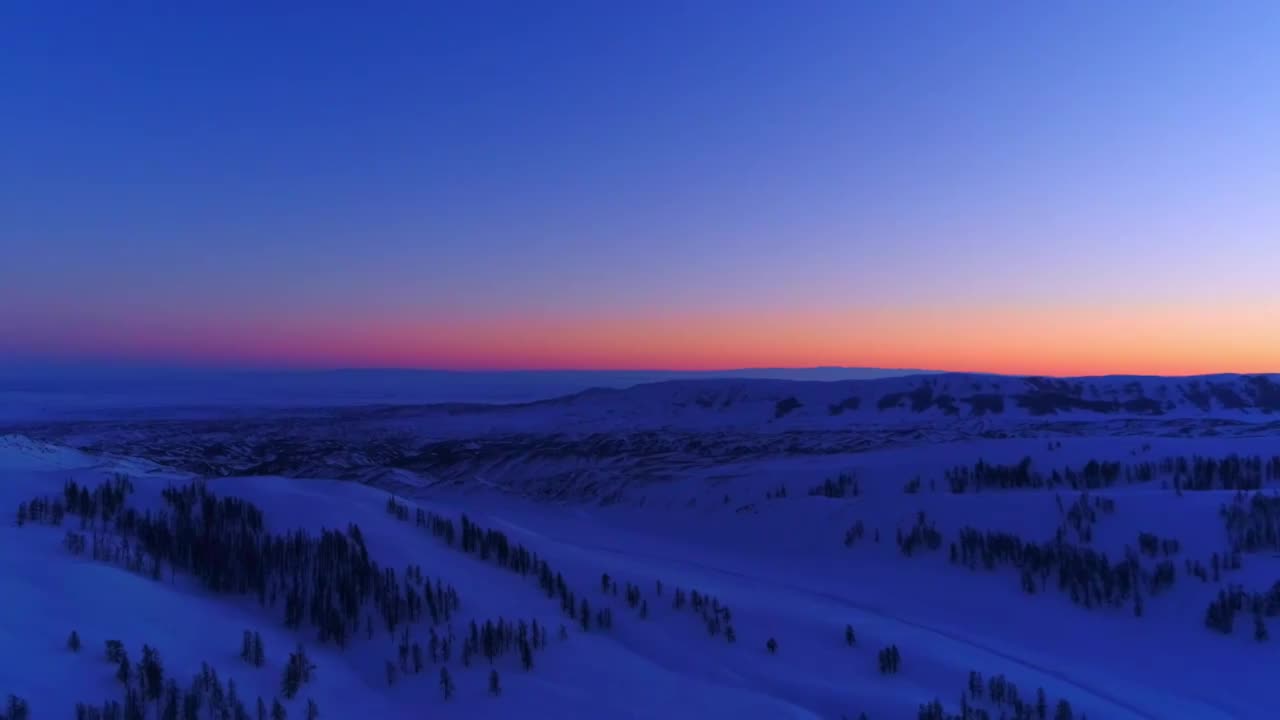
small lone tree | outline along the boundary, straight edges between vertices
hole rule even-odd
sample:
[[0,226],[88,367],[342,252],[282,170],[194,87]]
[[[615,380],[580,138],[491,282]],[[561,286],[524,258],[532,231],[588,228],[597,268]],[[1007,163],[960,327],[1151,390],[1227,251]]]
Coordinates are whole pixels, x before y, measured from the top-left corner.
[[310,681],[315,666],[308,658],[303,647],[299,644],[296,651],[290,654],[290,658],[286,666],[282,682],[282,690],[286,699],[292,699],[304,684]]
[[497,696],[501,694],[501,691],[499,675],[496,669],[491,669],[489,677],[489,690],[492,695]]
[[29,720],[30,716],[29,706],[26,700],[15,695],[10,694],[7,699],[5,715],[1,716],[7,720]]
[[453,682],[447,668],[442,667],[440,675],[440,686],[445,700],[451,699],[455,689]]
[[845,632],[845,636],[846,644],[851,647],[855,645],[856,641],[855,634],[854,630],[851,625],[846,625]]
[[767,651],[771,654],[776,654],[778,647],[778,643],[774,638],[770,637],[766,644]]
[[77,631],[73,630],[71,632],[67,642],[68,649],[77,653],[81,650],[81,641]]

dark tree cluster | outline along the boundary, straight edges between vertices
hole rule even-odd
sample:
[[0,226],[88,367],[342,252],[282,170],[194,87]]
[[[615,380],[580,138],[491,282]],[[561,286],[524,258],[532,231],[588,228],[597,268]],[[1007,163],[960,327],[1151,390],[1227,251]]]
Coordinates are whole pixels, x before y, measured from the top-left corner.
[[496,621],[487,619],[482,623],[470,622],[468,633],[464,636],[461,654],[464,666],[470,666],[473,658],[482,657],[492,665],[498,659],[509,654],[518,655],[523,669],[530,670],[534,665],[534,653],[547,647],[547,628],[535,619],[528,622],[524,620],[510,621],[499,617]]
[[804,405],[794,397],[788,397],[780,400],[775,403],[775,419],[781,418]]
[[851,473],[841,473],[835,478],[827,478],[820,484],[809,489],[808,494],[812,496],[819,496],[834,499],[849,497],[857,497],[860,493],[860,488],[856,477]]
[[1245,457],[1233,454],[1220,459],[1197,456],[1170,458],[1157,462],[1125,463],[1091,459],[1083,467],[1054,470],[1047,475],[1033,470],[1031,457],[1026,457],[1013,465],[991,464],[982,459],[972,466],[958,466],[944,472],[944,478],[951,492],[958,494],[970,491],[1068,487],[1075,490],[1087,490],[1111,487],[1120,483],[1130,484],[1151,482],[1159,478],[1171,479],[1176,491],[1237,490],[1258,490],[1266,482],[1280,481],[1280,455],[1265,459],[1259,456]]
[[1232,549],[1238,552],[1256,552],[1264,550],[1280,550],[1280,495],[1268,495],[1258,492],[1247,494],[1238,491],[1230,505],[1224,505],[1220,512]]
[[[961,694],[961,714],[952,716],[946,715],[933,715],[929,717],[954,717],[958,720],[981,719],[996,717],[1018,720],[1048,720],[1050,707],[1048,698],[1043,688],[1037,688],[1034,699],[1029,695],[1024,696],[1016,685],[1003,675],[992,675],[984,685],[981,673],[971,670],[966,691]],[[1075,720],[1069,701],[1058,700],[1053,718],[1057,720]]]
[[[637,612],[640,619],[647,619],[649,611],[647,602],[639,586],[626,581],[624,597],[629,608]],[[617,581],[604,572],[602,576],[602,593],[615,595],[619,594]]]
[[256,631],[245,630],[243,634],[240,657],[243,661],[256,667],[262,667],[265,661],[264,645],[260,634]]
[[852,547],[855,543],[863,538],[865,534],[865,528],[863,523],[860,519],[847,529],[845,533],[844,541],[845,547]]
[[766,499],[783,499],[787,497],[787,489],[785,485],[779,485],[776,489],[772,490],[766,491]]
[[732,613],[728,605],[724,604],[717,598],[697,590],[691,590],[687,595],[683,589],[676,587],[674,591],[672,605],[673,609],[680,610],[687,607],[692,612],[698,614],[710,636],[715,637],[723,632],[728,642],[732,643],[736,641],[736,636],[732,627]]
[[958,466],[946,471],[943,476],[953,494],[961,494],[969,490],[1041,488],[1045,486],[1045,479],[1031,470],[1031,457],[1025,457],[1017,465],[1006,465],[990,464],[980,458],[972,467]]
[[0,714],[0,720],[30,720],[30,714],[29,704],[23,698],[10,694],[6,700],[4,712]]
[[107,527],[124,506],[124,501],[133,490],[133,486],[127,476],[117,474],[109,481],[101,484],[92,491],[72,481],[65,482],[62,497],[40,497],[19,505],[17,513],[17,524],[21,526],[28,522],[56,525],[61,525],[67,513],[81,517],[81,528],[96,527]]
[[86,548],[87,539],[84,533],[68,530],[64,538],[63,546],[71,553],[78,556],[83,554]]
[[1187,574],[1198,578],[1203,582],[1208,583],[1212,578],[1212,582],[1217,583],[1221,581],[1222,571],[1237,570],[1242,567],[1242,558],[1240,552],[1233,552],[1228,555],[1214,552],[1211,557],[1210,566],[1212,570],[1212,575],[1200,560],[1185,559],[1185,569]]
[[929,521],[923,511],[919,511],[916,516],[916,521],[905,534],[900,528],[897,533],[897,544],[902,553],[909,557],[919,549],[936,550],[941,546],[942,540],[941,532],[937,531],[933,522]]
[[1197,456],[1164,460],[1160,465],[1160,472],[1173,475],[1175,489],[1179,491],[1239,490],[1258,490],[1266,483],[1273,483],[1280,479],[1280,455],[1265,459],[1259,456],[1245,457],[1233,454],[1220,459]]
[[[456,530],[452,520],[419,508],[415,515],[415,525],[431,530],[433,535],[461,551],[525,577],[536,577],[540,587],[548,598],[558,598],[563,613],[581,624],[584,630],[589,629],[592,620],[588,601],[569,588],[561,573],[554,571],[548,562],[522,544],[512,541],[504,532],[479,526],[463,514]],[[393,496],[388,498],[388,512],[407,522],[409,508]],[[605,628],[612,624],[611,613],[603,616]]]
[[[117,674],[125,693],[123,702],[112,699],[101,704],[77,703],[75,707],[75,720],[145,720],[150,717],[159,720],[203,720],[208,717],[223,720],[253,720],[232,679],[223,684],[215,670],[206,663],[184,690],[174,678],[166,676],[159,654],[154,648],[144,645],[142,649],[142,659],[128,671],[118,670]],[[126,668],[128,661],[127,653],[118,641],[107,641],[107,659]],[[266,706],[262,699],[257,698],[258,720],[266,720]],[[274,704],[279,710],[272,717],[284,718],[284,709],[277,699]]]
[[1131,551],[1123,561],[1114,563],[1104,554],[1089,548],[1083,548],[1060,541],[1034,543],[1005,532],[983,532],[967,527],[960,530],[958,543],[952,543],[951,560],[975,571],[979,566],[990,571],[1007,565],[1019,571],[1023,590],[1031,594],[1046,589],[1050,577],[1056,575],[1058,588],[1071,596],[1072,601],[1087,608],[1107,605],[1116,607],[1131,601],[1135,604],[1135,614],[1141,614],[1141,593],[1144,588],[1152,596],[1172,586],[1177,576],[1172,561],[1161,561],[1152,572],[1144,570],[1138,560],[1138,555]]
[[878,651],[878,663],[879,671],[883,674],[896,674],[900,668],[900,652],[896,645],[891,645]]
[[1280,615],[1280,581],[1277,581],[1268,591],[1248,593],[1241,586],[1233,586],[1227,589],[1220,590],[1218,596],[1211,602],[1206,610],[1205,621],[1206,626],[1223,634],[1232,634],[1236,617],[1247,611],[1253,616],[1253,632],[1255,640],[1264,641],[1270,637],[1265,619]]
[[304,649],[300,643],[295,651],[291,653],[285,668],[281,685],[282,693],[286,699],[293,699],[303,686],[311,680],[315,670],[315,666],[306,654]]
[[1114,513],[1116,505],[1114,499],[1092,496],[1086,491],[1081,493],[1069,505],[1064,505],[1061,495],[1056,495],[1055,499],[1059,510],[1063,517],[1063,522],[1056,534],[1056,539],[1060,542],[1064,542],[1069,531],[1073,531],[1081,543],[1092,543],[1093,527],[1098,521],[1099,513],[1110,514]]
[[[159,580],[162,566],[192,574],[214,593],[255,594],[262,606],[275,608],[282,603],[286,626],[297,629],[307,622],[318,630],[318,640],[344,646],[362,626],[372,633],[372,607],[390,634],[399,626],[427,618],[433,623],[447,622],[460,605],[456,590],[439,579],[433,582],[412,565],[400,576],[371,559],[358,526],[350,525],[345,533],[326,529],[317,537],[302,531],[273,535],[264,528],[262,510],[239,498],[218,498],[199,482],[163,490],[164,510],[139,512],[123,503],[132,488],[126,479],[118,478],[91,491],[70,481],[64,488],[63,504],[69,513],[80,516],[93,533],[93,558],[116,563]],[[55,503],[33,501],[25,505],[40,510]]]
[[1179,540],[1162,538],[1152,533],[1140,532],[1138,538],[1139,551],[1153,558],[1162,556],[1166,558],[1178,553],[1180,549]]

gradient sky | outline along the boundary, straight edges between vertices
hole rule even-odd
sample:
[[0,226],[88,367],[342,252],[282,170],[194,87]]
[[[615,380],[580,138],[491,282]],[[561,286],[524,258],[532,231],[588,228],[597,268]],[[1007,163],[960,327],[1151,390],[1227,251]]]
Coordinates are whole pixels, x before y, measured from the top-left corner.
[[65,3],[18,0],[0,6],[0,357],[249,365],[477,368],[704,368],[851,365],[1062,374],[1280,371],[1280,2],[653,2],[377,3],[324,12],[283,3]]

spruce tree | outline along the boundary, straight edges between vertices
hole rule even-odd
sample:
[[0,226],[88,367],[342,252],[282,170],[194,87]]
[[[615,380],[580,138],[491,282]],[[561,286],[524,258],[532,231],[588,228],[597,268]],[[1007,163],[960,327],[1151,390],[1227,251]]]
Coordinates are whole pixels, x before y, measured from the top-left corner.
[[29,720],[30,716],[29,706],[26,700],[10,693],[8,697],[6,705],[6,713],[3,717],[7,720]]
[[67,642],[67,646],[72,652],[76,652],[78,653],[81,648],[81,641],[77,631],[73,630],[71,632]]
[[499,675],[496,669],[491,669],[489,677],[489,690],[492,695],[496,696],[501,694]]
[[855,645],[856,640],[854,630],[851,625],[846,625],[845,632],[845,636],[846,644],[851,647]]
[[273,704],[271,710],[271,720],[287,720],[287,712],[285,707],[279,700],[278,698],[273,698]]
[[440,685],[445,701],[449,700],[452,696],[455,688],[452,680],[447,668],[443,667],[442,666],[440,674]]
[[778,643],[774,638],[770,637],[766,644],[767,651],[771,654],[776,654],[778,647]]

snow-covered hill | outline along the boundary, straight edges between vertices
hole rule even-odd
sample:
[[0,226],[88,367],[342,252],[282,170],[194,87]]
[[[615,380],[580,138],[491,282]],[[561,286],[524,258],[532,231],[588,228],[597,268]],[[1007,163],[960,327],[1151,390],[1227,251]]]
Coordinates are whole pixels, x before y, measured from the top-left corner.
[[738,427],[750,425],[782,429],[812,427],[836,428],[875,424],[982,418],[991,420],[1208,417],[1260,419],[1280,416],[1280,377],[1268,375],[1221,375],[1180,378],[1116,376],[1076,378],[1015,377],[951,373],[880,379],[821,382],[765,380],[722,380],[668,381],[619,390],[601,389],[526,407],[506,409],[511,415],[553,408],[580,423]]
[[[215,496],[241,498],[263,509],[267,534],[357,527],[371,559],[411,586],[416,569],[456,591],[459,607],[449,619],[402,619],[389,631],[372,596],[345,645],[319,641],[312,614],[295,629],[284,623],[290,584],[270,585],[275,602],[231,587],[215,592],[206,575],[166,560],[153,580],[150,561],[98,553],[129,534],[118,525],[67,514],[59,527],[32,517],[32,498],[63,498],[68,479],[90,488],[127,474],[133,487],[124,504],[142,511],[174,510],[160,492],[194,483],[194,476],[17,437],[6,437],[0,457],[0,505],[10,512],[28,502],[24,524],[0,523],[0,571],[6,600],[0,642],[24,662],[0,664],[0,690],[26,699],[35,718],[69,716],[77,702],[125,701],[126,691],[103,648],[118,639],[134,662],[149,645],[185,694],[206,662],[224,691],[232,680],[252,715],[259,695],[268,709],[277,697],[292,717],[304,717],[308,698],[328,717],[509,717],[529,712],[556,717],[916,718],[934,698],[951,714],[964,704],[1014,718],[1011,683],[1032,714],[1041,688],[1051,717],[1063,700],[1076,718],[1273,718],[1270,669],[1280,657],[1275,641],[1255,639],[1255,619],[1274,632],[1271,606],[1249,607],[1280,578],[1276,539],[1259,535],[1251,546],[1234,545],[1220,507],[1246,507],[1255,482],[1270,497],[1280,481],[1274,437],[1163,438],[1134,436],[977,440],[800,459],[747,459],[637,487],[607,506],[534,502],[482,487],[422,486],[405,473],[383,472],[360,483],[261,476],[212,479],[204,485]],[[485,551],[441,538],[431,525],[447,521],[460,533],[462,515],[548,564],[574,596],[572,616],[556,591],[503,563],[493,534]],[[526,670],[517,652],[460,658],[472,621],[538,622],[550,635]],[[1110,564],[1076,568],[1097,599],[1084,600],[1056,568],[1075,554],[1026,556],[1015,562],[996,551],[998,538],[1021,539],[1045,552],[1096,553]],[[294,700],[283,700],[281,682],[288,659],[300,642],[317,669]],[[1245,594],[1230,633],[1206,628],[1206,610],[1220,594],[1238,586]],[[238,657],[245,629],[262,635],[267,655],[261,668]],[[427,651],[432,632],[455,640],[449,661]],[[1259,458],[1260,464],[1177,465],[1195,458]],[[421,671],[399,653],[407,633],[423,654]],[[990,534],[986,551],[970,550],[966,527]],[[896,648],[898,669],[882,672],[879,655]],[[69,532],[89,538],[81,555],[68,549]],[[439,682],[446,668],[456,691],[446,700]],[[65,646],[73,629],[84,645],[77,653]],[[135,553],[159,545],[134,535]],[[163,711],[164,697],[145,709],[148,719]],[[498,672],[500,694],[490,693],[490,670]],[[1128,576],[1137,592],[1111,583]],[[577,605],[591,607],[586,630]],[[991,700],[1000,679],[1006,699]]]
[[[553,717],[934,719],[949,716],[1035,718],[1040,688],[1051,718],[1065,701],[1076,718],[1272,718],[1277,713],[1269,676],[1280,654],[1271,638],[1280,608],[1280,428],[1273,377],[1043,379],[942,375],[831,383],[731,379],[665,382],[520,405],[376,406],[16,424],[0,438],[0,610],[0,643],[24,661],[0,664],[0,691],[28,701],[34,718],[75,716],[75,703],[127,702],[129,689],[146,699],[144,645],[162,659],[167,683],[140,708],[145,720],[164,716],[169,702],[226,703],[231,680],[254,718],[258,698],[303,718],[312,699],[325,717],[507,717],[530,712]],[[282,678],[300,642],[316,671],[294,699],[283,697]],[[261,665],[240,658],[243,632],[260,635],[267,651]],[[108,640],[122,641],[132,681],[105,654]],[[66,647],[72,630],[83,645],[77,653]]]

